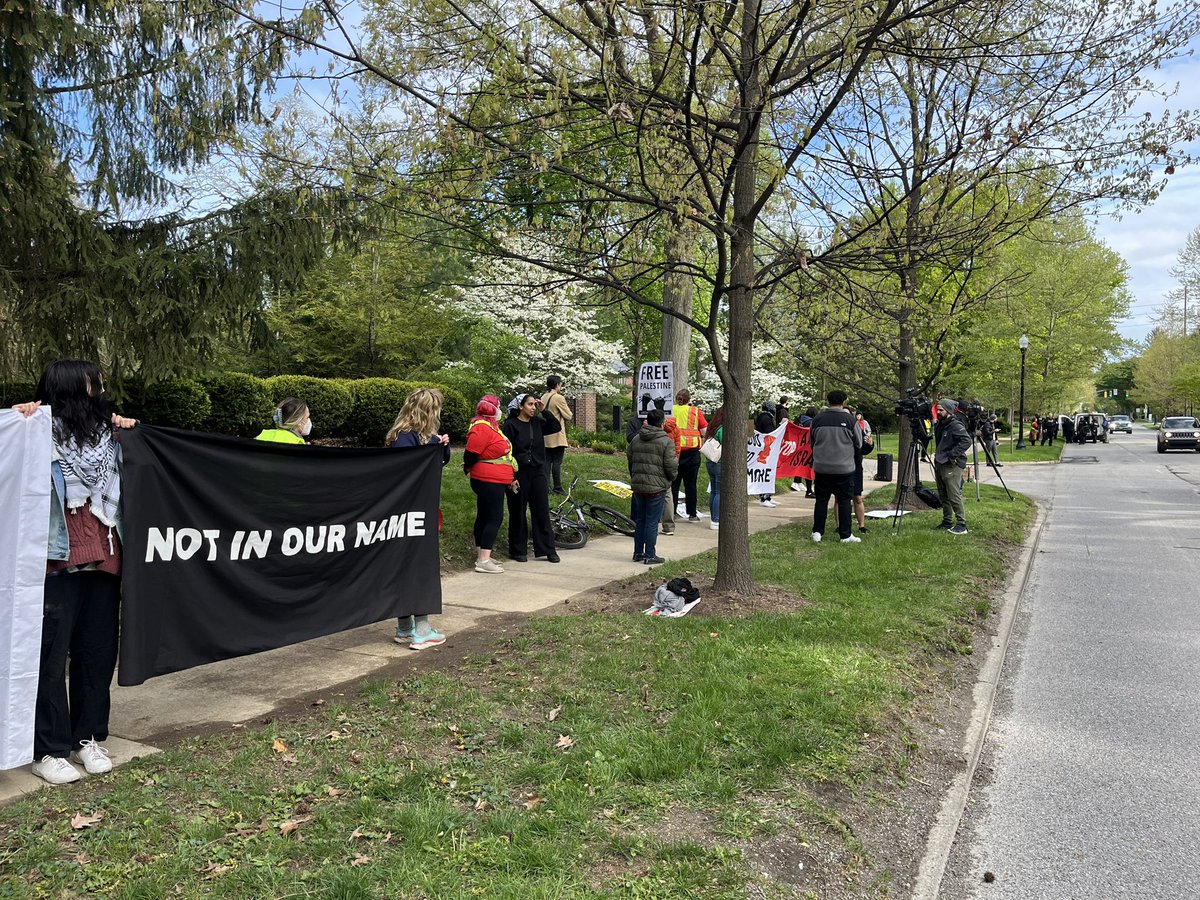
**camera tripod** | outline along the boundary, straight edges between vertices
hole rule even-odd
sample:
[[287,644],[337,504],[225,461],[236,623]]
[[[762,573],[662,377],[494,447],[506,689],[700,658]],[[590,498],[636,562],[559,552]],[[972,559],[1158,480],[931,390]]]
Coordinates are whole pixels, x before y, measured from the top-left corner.
[[919,470],[920,461],[927,456],[926,450],[929,439],[929,434],[922,421],[910,419],[910,428],[911,438],[907,454],[900,470],[899,481],[896,497],[896,504],[892,520],[892,528],[897,530],[903,519],[903,512],[910,497],[920,485]]
[[996,474],[1010,501],[1014,499],[998,469],[999,464],[986,441],[972,430],[972,448],[973,464],[975,475],[977,502],[981,500],[981,492],[979,476],[979,466],[978,445],[982,445],[986,462]]

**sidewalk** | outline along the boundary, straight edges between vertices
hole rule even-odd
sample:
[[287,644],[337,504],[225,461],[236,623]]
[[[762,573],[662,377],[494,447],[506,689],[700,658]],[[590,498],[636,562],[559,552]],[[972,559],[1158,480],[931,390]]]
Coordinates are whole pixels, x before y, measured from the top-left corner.
[[[395,624],[389,621],[262,653],[219,662],[151,679],[136,687],[114,687],[112,696],[111,735],[106,744],[116,765],[159,751],[152,744],[157,737],[265,717],[285,702],[349,681],[366,678],[399,658],[428,657],[437,649],[417,653],[392,641]],[[580,551],[561,551],[562,562],[556,565],[533,559],[524,564],[506,562],[504,575],[484,575],[469,571],[443,578],[443,613],[436,621],[437,628],[448,635],[447,648],[457,636],[496,615],[531,613],[563,602],[571,596],[647,571],[644,565],[632,562],[632,539],[617,534],[593,539]],[[672,562],[715,548],[718,535],[705,514],[698,523],[677,520],[675,534],[659,538],[658,552]],[[812,501],[803,499],[803,493],[786,490],[776,496],[778,508],[764,508],[752,497],[748,505],[751,534],[798,521],[811,521]],[[27,767],[0,772],[0,804],[45,786]],[[880,484],[867,480],[867,492]]]

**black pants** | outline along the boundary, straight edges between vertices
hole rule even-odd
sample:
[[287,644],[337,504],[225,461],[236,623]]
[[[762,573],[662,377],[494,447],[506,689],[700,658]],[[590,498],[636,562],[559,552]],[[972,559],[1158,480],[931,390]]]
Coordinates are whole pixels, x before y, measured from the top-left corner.
[[814,481],[815,491],[813,532],[825,534],[829,500],[832,495],[837,500],[838,534],[843,539],[852,536],[852,504],[854,472],[843,474],[832,474],[816,473]]
[[[66,757],[83,740],[105,741],[108,737],[110,706],[110,687],[117,659],[120,597],[120,579],[99,571],[48,575],[45,581],[40,667],[35,712],[34,754],[37,761],[46,756]],[[67,676],[68,658],[70,679],[68,696]]]
[[547,481],[553,486],[554,490],[561,492],[562,487],[561,469],[566,447],[545,447],[544,451],[546,456],[545,469]]
[[[509,556],[527,556],[531,530],[535,556],[547,556],[555,553],[553,531],[551,526],[548,497],[548,484],[543,467],[527,467],[518,471],[519,491],[508,494],[509,521],[508,526]],[[532,523],[532,529],[527,521],[527,509]]]
[[672,484],[672,502],[674,507],[678,507],[680,488],[682,483],[685,497],[686,511],[689,517],[697,517],[697,479],[701,461],[701,455],[698,448],[681,450],[678,461],[678,473]]
[[505,493],[509,493],[507,485],[471,479],[471,486],[476,495],[477,511],[474,527],[474,535],[475,545],[481,549],[492,550],[501,525],[503,521]]

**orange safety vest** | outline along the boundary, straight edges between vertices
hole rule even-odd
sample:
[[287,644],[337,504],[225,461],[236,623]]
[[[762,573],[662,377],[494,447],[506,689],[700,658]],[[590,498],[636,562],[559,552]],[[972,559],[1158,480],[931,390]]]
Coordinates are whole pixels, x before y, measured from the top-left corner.
[[693,406],[674,405],[673,413],[678,429],[677,447],[681,450],[697,449],[703,444],[703,438],[699,424],[699,410]]

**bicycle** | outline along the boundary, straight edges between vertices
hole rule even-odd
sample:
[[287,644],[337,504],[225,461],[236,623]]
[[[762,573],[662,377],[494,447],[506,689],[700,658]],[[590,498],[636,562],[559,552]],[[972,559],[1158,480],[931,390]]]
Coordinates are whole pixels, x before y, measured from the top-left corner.
[[[551,521],[556,547],[562,549],[582,549],[587,543],[592,530],[597,523],[608,530],[631,537],[635,535],[636,523],[627,515],[604,505],[586,503],[573,499],[572,495],[579,479],[577,475],[572,481],[563,499],[551,511]],[[596,523],[588,521],[588,517]]]

